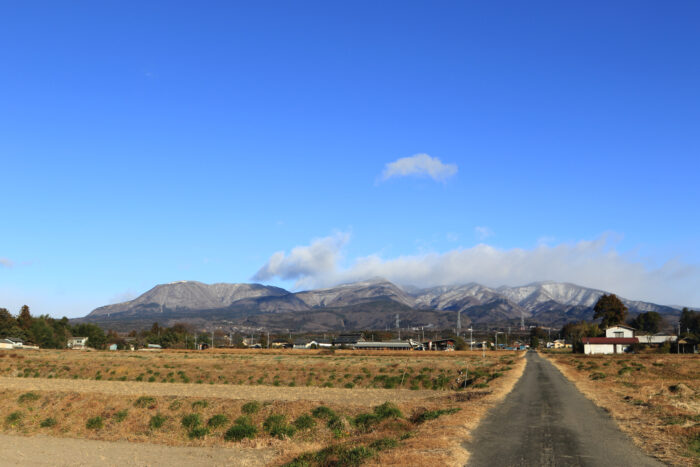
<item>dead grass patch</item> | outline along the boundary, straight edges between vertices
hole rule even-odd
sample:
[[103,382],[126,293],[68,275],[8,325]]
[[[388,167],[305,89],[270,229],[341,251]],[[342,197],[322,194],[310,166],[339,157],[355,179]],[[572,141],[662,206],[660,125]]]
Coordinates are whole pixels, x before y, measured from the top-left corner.
[[695,447],[700,436],[700,361],[697,356],[685,355],[633,354],[587,356],[576,354],[545,354],[543,354],[592,401],[609,412],[621,429],[630,435],[636,445],[652,456],[672,465],[697,466],[700,462],[700,453]]

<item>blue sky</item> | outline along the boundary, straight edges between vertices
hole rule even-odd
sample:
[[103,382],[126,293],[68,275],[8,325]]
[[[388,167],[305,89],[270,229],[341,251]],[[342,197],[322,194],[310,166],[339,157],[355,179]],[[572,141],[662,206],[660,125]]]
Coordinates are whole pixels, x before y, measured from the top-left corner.
[[700,198],[698,186],[700,137],[700,4],[693,2],[251,2],[77,2],[27,2],[7,3],[0,7],[0,176],[0,305],[15,311],[25,302],[37,313],[80,317],[97,306],[137,296],[156,284],[178,280],[229,282],[260,281],[292,288],[320,286],[377,275],[416,285],[475,281],[491,285],[517,285],[536,280],[564,280],[615,292],[630,298],[700,306]]

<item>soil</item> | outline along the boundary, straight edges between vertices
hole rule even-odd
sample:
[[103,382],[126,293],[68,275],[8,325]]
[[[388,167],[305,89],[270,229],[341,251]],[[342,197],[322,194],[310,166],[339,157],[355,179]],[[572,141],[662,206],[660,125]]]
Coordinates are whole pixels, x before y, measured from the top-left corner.
[[107,465],[166,466],[180,465],[199,466],[233,465],[240,466],[257,466],[269,464],[273,460],[275,453],[273,449],[177,447],[142,443],[116,442],[38,436],[28,437],[1,434],[0,439],[0,457],[3,465],[60,466],[103,466]]

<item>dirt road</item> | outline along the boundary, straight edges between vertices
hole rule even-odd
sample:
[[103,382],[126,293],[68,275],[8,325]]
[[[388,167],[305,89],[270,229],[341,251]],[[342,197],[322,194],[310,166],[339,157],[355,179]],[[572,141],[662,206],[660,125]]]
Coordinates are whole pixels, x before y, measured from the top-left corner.
[[28,437],[0,434],[0,464],[4,466],[54,466],[58,467],[107,466],[171,466],[180,465],[209,467],[226,465],[247,466],[259,466],[268,464],[275,455],[273,449],[231,448],[175,447],[160,445],[123,442],[113,442],[40,436]]
[[464,445],[471,453],[468,465],[473,466],[619,466],[651,467],[664,465],[642,453],[625,434],[618,429],[608,414],[583,396],[552,364],[533,352],[527,354],[527,365],[523,376],[503,402],[492,411],[474,433],[470,442]]
[[304,400],[351,405],[377,405],[388,401],[401,402],[429,398],[443,395],[438,391],[414,391],[403,389],[356,389],[305,387],[286,387],[264,386],[195,384],[175,383],[160,383],[82,380],[62,379],[0,377],[0,387],[4,389],[24,391],[49,391],[108,394],[142,396],[140,395],[194,397],[268,401],[291,401]]

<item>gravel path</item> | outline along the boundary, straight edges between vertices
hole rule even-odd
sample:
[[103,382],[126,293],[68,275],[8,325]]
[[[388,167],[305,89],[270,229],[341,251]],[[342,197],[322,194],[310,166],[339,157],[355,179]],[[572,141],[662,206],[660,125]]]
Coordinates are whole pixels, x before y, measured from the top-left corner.
[[351,405],[377,405],[387,401],[402,402],[423,399],[443,395],[443,393],[434,391],[415,391],[403,389],[353,389],[337,388],[228,385],[191,384],[179,383],[155,383],[61,379],[0,377],[0,388],[21,391],[48,391],[109,394],[138,396],[143,395],[233,399],[267,401],[289,401],[304,400]]
[[272,449],[235,448],[173,447],[161,445],[121,442],[114,442],[65,438],[55,438],[42,436],[28,437],[0,434],[0,465],[73,467],[78,466],[174,466],[178,465],[211,467],[224,465],[247,466],[261,466],[271,462],[275,454]]
[[534,352],[528,352],[525,372],[513,390],[499,406],[492,410],[474,433],[472,440],[465,446],[471,453],[468,465],[481,466],[613,466],[654,467],[663,465],[640,451],[623,432],[618,429],[609,415],[586,398],[550,363]]

